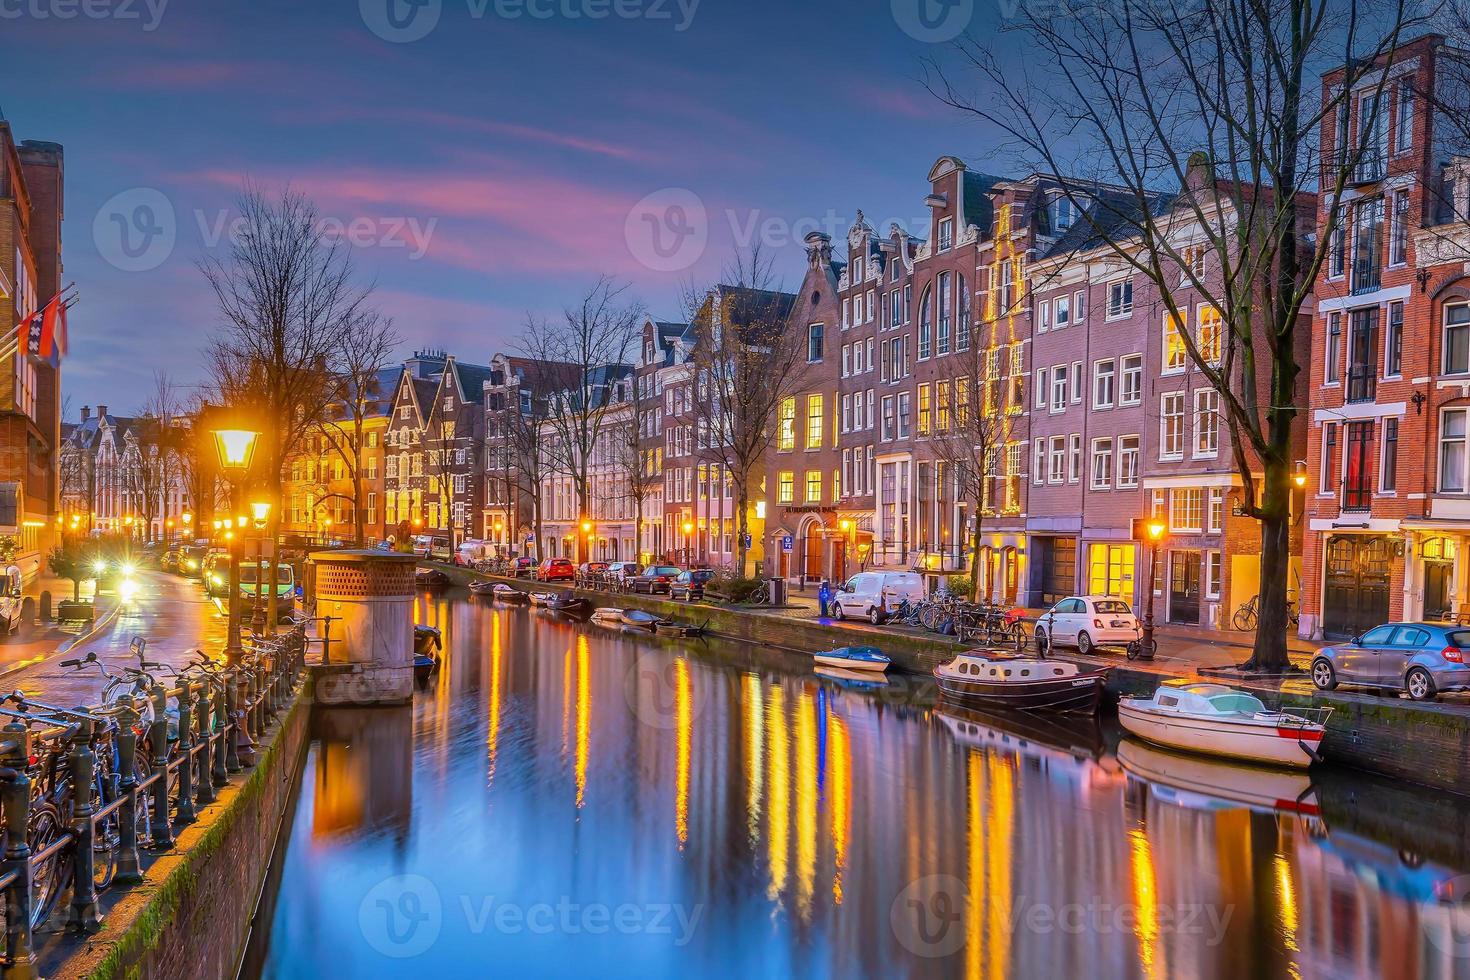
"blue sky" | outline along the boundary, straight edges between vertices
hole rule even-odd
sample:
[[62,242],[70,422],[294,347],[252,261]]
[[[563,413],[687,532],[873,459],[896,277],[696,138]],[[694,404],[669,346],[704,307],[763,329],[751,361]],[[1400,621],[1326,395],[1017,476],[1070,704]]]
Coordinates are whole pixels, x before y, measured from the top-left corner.
[[201,378],[200,348],[217,315],[195,262],[224,247],[242,180],[305,191],[354,246],[354,261],[411,346],[440,346],[477,361],[512,343],[528,312],[555,312],[603,272],[626,279],[655,316],[676,317],[679,283],[716,277],[739,244],[756,237],[781,250],[780,273],[789,286],[801,276],[800,236],[815,227],[840,236],[859,207],[876,223],[920,221],[927,169],[942,152],[994,170],[983,128],[937,103],[919,84],[920,59],[960,25],[988,31],[986,0],[890,0],[807,3],[752,0],[242,0],[11,0],[0,0],[0,103],[18,138],[57,140],[67,148],[66,272],[81,288],[63,386],[73,409],[100,402],[124,411],[142,401],[156,365],[186,383]]

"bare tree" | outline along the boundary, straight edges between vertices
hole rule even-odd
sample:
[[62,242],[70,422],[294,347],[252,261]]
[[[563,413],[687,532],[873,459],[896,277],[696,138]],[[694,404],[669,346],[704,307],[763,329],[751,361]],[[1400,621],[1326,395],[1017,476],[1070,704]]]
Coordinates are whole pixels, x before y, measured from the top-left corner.
[[655,406],[651,392],[639,392],[636,377],[630,381],[630,396],[626,403],[626,419],[620,419],[617,430],[613,435],[612,456],[613,464],[625,486],[624,494],[633,508],[635,524],[635,560],[641,560],[645,506],[655,490],[649,456],[652,451],[648,431]]
[[[1079,175],[1098,182],[1090,193],[1080,183],[1064,182],[1064,191],[1111,255],[1153,285],[1166,309],[1184,309],[1198,298],[1220,313],[1222,351],[1181,330],[1188,356],[1218,394],[1245,493],[1241,509],[1261,526],[1260,624],[1247,668],[1277,672],[1288,666],[1286,641],[1291,482],[1306,301],[1332,241],[1346,187],[1369,152],[1368,133],[1323,155],[1316,136],[1364,84],[1383,89],[1384,63],[1408,21],[1402,0],[1211,0],[1196,5],[1097,2],[1053,17],[1021,7],[1015,28],[1027,41],[1029,70],[1018,71],[992,54],[993,38],[964,38],[956,46],[958,67],[931,60],[928,87],[941,99],[1001,131],[1022,160],[1042,172]],[[1324,98],[1318,96],[1320,75],[1335,68],[1343,73],[1341,84]],[[1332,218],[1314,240],[1311,234],[1319,195]],[[1158,189],[1171,184],[1181,191],[1160,207]],[[962,79],[972,73],[981,85],[972,95]]]
[[328,416],[321,426],[324,439],[341,462],[351,484],[351,499],[354,546],[361,548],[364,543],[365,496],[364,491],[365,428],[368,418],[387,410],[381,406],[393,398],[394,390],[384,390],[379,378],[401,340],[391,319],[366,310],[359,325],[345,337],[333,362],[338,396],[329,407]]
[[[581,515],[589,513],[592,457],[607,418],[605,410],[615,384],[626,369],[625,360],[643,313],[640,304],[627,298],[627,286],[604,275],[583,296],[576,306],[566,308],[561,321],[529,318],[519,345],[530,362],[527,379],[534,390],[550,391],[544,422],[551,437],[547,448],[553,469],[570,475]],[[583,535],[577,535],[579,549],[585,548]]]
[[[508,411],[504,419],[504,442],[511,456],[507,469],[513,484],[509,498],[516,502],[515,523],[514,531],[531,530],[535,543],[535,557],[539,562],[541,543],[543,539],[544,511],[542,491],[547,453],[541,437],[541,416],[538,412],[533,398],[532,412],[526,413],[516,410]],[[529,501],[532,510],[528,521],[520,512],[520,501]]]
[[776,417],[781,403],[800,388],[806,361],[806,338],[788,324],[793,297],[775,287],[772,261],[757,247],[736,257],[720,285],[702,291],[690,283],[684,290],[695,340],[692,360],[695,376],[694,413],[706,458],[723,465],[731,480],[737,521],[736,568],[744,575],[748,553],[750,499],[761,478],[763,462],[776,436]]

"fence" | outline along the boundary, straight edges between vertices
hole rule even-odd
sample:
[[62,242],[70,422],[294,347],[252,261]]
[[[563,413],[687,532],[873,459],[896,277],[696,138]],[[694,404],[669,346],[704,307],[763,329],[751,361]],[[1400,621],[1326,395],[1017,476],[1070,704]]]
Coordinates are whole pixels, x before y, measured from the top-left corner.
[[[70,710],[23,699],[18,710],[0,709],[13,720],[0,729],[0,821],[4,844],[0,868],[0,892],[5,920],[5,946],[0,978],[34,978],[37,974],[33,930],[49,917],[68,882],[72,885],[66,927],[83,933],[99,929],[98,891],[141,881],[140,830],[153,850],[172,847],[175,824],[190,824],[232,776],[255,764],[255,747],[269,724],[288,706],[303,671],[306,635],[299,627],[278,639],[257,642],[240,663],[225,668],[198,661],[177,674],[177,687],[154,681],[144,697],[124,693],[104,706]],[[176,709],[177,732],[170,737],[170,704]],[[105,854],[109,867],[98,873],[98,853]],[[141,676],[149,667],[138,647]],[[140,724],[151,708],[151,723]]]

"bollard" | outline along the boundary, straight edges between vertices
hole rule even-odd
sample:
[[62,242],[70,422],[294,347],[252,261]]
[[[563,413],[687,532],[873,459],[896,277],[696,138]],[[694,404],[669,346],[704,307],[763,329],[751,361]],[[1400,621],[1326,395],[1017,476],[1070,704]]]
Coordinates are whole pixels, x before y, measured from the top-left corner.
[[213,717],[210,735],[214,740],[212,755],[213,764],[211,772],[211,781],[216,788],[226,785],[228,778],[226,755],[226,745],[229,740],[227,733],[228,720],[225,711],[225,687],[228,681],[223,677],[218,677],[213,687],[212,701]]
[[200,808],[215,801],[215,796],[211,774],[210,757],[211,745],[209,727],[210,700],[207,681],[200,683],[195,702],[195,720],[198,745],[197,770],[195,776],[195,788],[196,802]]
[[192,733],[193,725],[193,706],[191,686],[187,681],[181,683],[177,697],[178,711],[178,738],[177,747],[180,758],[177,771],[176,821],[182,824],[192,823],[198,817],[194,801],[193,770],[194,758]]
[[118,699],[117,730],[120,781],[119,789],[124,801],[118,812],[119,841],[115,880],[124,883],[136,883],[142,880],[141,863],[137,845],[137,830],[139,797],[136,767],[137,737],[134,727],[139,718],[131,697],[124,695]]
[[40,597],[40,618],[46,622],[50,622],[53,617],[53,602],[51,594],[48,590],[42,590]]
[[3,814],[6,840],[2,867],[5,873],[15,873],[15,879],[4,891],[6,917],[6,977],[33,980],[37,974],[31,926],[32,886],[28,835],[30,796],[30,781],[26,773],[29,753],[29,731],[24,724],[12,723],[3,727],[4,751],[0,756],[0,765],[12,770],[0,782],[0,810]]
[[150,845],[157,849],[167,849],[173,845],[173,838],[170,814],[168,761],[169,757],[169,747],[167,713],[167,690],[161,683],[155,683],[151,692],[154,716],[150,728],[153,772],[158,776],[151,788],[152,798],[150,832]]
[[240,737],[237,707],[239,681],[237,671],[233,668],[226,672],[224,684],[225,712],[224,732],[225,736],[225,764],[228,772],[233,773],[241,771],[242,767],[239,752],[238,741]]
[[72,891],[68,928],[76,932],[91,933],[101,928],[101,919],[98,913],[94,872],[95,842],[95,760],[91,747],[93,724],[92,719],[83,719],[78,725],[68,753],[69,773],[74,798],[71,825],[74,843],[71,849],[73,866]]

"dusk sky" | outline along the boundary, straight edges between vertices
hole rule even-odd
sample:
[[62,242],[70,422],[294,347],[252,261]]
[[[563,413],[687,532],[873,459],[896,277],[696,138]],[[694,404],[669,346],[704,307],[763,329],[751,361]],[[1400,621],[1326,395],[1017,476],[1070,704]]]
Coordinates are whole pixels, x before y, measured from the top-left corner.
[[921,59],[962,25],[984,34],[998,14],[969,0],[934,6],[936,28],[926,34],[916,0],[812,4],[750,0],[337,0],[322,3],[90,0],[90,9],[54,0],[2,0],[7,57],[0,64],[0,106],[18,138],[60,141],[66,150],[65,277],[80,287],[64,376],[72,417],[84,403],[132,411],[143,398],[156,365],[187,384],[202,377],[201,346],[217,315],[196,262],[207,251],[224,247],[244,179],[275,191],[287,183],[313,197],[325,217],[351,229],[356,264],[411,347],[440,346],[476,362],[512,344],[529,311],[554,314],[603,272],[628,280],[653,315],[675,319],[682,280],[710,281],[754,237],[783,249],[778,273],[788,286],[801,276],[800,237],[814,227],[841,236],[859,207],[880,229],[895,220],[919,227],[927,170],[939,154],[954,153],[979,168],[999,168],[979,123],[942,106],[920,85]]

